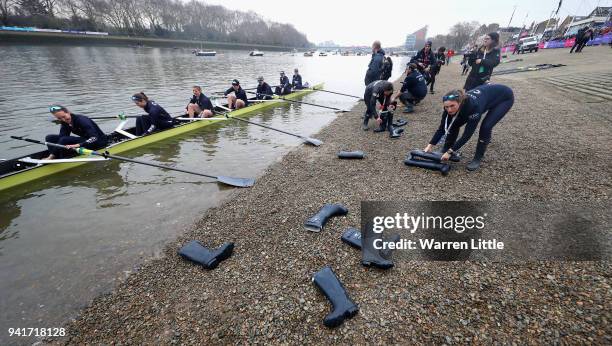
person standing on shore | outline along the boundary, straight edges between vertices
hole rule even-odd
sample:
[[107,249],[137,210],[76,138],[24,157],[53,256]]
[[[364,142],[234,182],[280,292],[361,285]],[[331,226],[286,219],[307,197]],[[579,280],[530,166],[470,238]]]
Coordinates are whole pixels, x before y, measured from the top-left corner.
[[586,45],[593,37],[594,33],[593,29],[589,27],[584,33],[582,37],[581,41],[578,46],[576,50],[577,53],[581,53],[583,49]]
[[212,117],[213,113],[213,107],[212,103],[209,98],[204,95],[201,90],[201,87],[196,85],[197,86],[193,86],[193,96],[190,101],[186,108],[187,112],[189,118],[193,118],[196,114],[202,118],[207,118]]
[[501,53],[499,48],[497,47],[499,43],[499,34],[496,32],[492,32],[485,36],[484,44],[475,54],[472,58],[473,60],[470,64],[472,68],[467,78],[464,86],[464,90],[467,91],[484,84],[488,82],[494,69],[500,62]]
[[[95,122],[86,116],[72,113],[65,107],[59,105],[55,105],[48,108],[50,112],[61,124],[59,135],[47,135],[45,141],[49,143],[54,143],[63,145],[68,149],[83,147],[87,149],[94,150],[104,148],[108,143],[108,138]],[[50,146],[48,146],[49,154],[44,160],[61,159],[65,157],[70,151]],[[77,136],[70,136],[72,132]]]
[[[586,31],[588,27],[586,26],[584,27],[579,29],[576,34],[574,43],[570,50],[569,54],[573,53],[575,48],[579,47],[582,42],[582,40]],[[578,49],[576,49],[576,52],[578,52]]]
[[387,111],[387,107],[390,105],[391,101],[390,99],[394,88],[392,83],[382,80],[378,80],[370,83],[366,88],[364,94],[364,101],[366,105],[366,110],[362,127],[364,131],[369,130],[368,125],[369,119],[373,117],[377,122],[379,126],[381,125],[383,120],[377,110],[377,102],[379,105],[379,109],[383,112]]
[[381,47],[381,42],[377,40],[372,43],[372,54],[370,62],[364,80],[366,86],[370,85],[373,82],[379,80],[382,74],[383,68],[383,64],[385,56],[385,51]]
[[434,86],[436,79],[436,75],[440,73],[441,68],[444,64],[445,58],[445,53],[446,47],[440,47],[434,55],[435,61],[430,67],[430,78],[427,83],[430,87],[430,93],[434,95]]
[[148,114],[137,117],[136,120],[136,136],[142,136],[149,135],[158,130],[165,130],[173,127],[173,119],[163,108],[153,101],[148,99],[148,97],[142,92],[133,95],[131,98],[135,105],[143,109]]
[[[444,136],[444,142],[442,160],[448,160],[454,152],[458,151],[471,137],[475,131],[482,116],[486,112],[480,128],[478,141],[474,158],[467,166],[468,171],[477,170],[486,151],[487,146],[491,139],[493,127],[506,115],[513,105],[514,97],[512,89],[504,85],[497,84],[493,85],[483,85],[471,90],[466,93],[462,90],[455,90],[448,93],[443,97],[444,110],[439,127],[424,150],[430,153]],[[465,126],[461,139],[457,140],[460,128]]]
[[245,91],[242,89],[238,80],[234,79],[232,82],[232,86],[223,93],[227,97],[228,107],[232,110],[243,108],[249,105],[248,99]]
[[432,41],[428,41],[422,49],[412,58],[411,58],[410,62],[416,64],[419,71],[423,76],[428,83],[430,79],[430,74],[429,70],[430,65],[435,64],[435,57],[431,49],[432,45]]

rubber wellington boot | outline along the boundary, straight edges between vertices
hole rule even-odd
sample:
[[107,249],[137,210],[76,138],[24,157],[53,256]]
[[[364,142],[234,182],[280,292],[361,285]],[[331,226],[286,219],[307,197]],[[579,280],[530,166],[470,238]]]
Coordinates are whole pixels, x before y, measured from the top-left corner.
[[338,158],[343,159],[362,159],[365,157],[365,153],[362,151],[341,151],[337,153]]
[[486,143],[479,141],[478,142],[474,158],[473,159],[467,166],[467,170],[472,171],[479,169],[481,162],[482,159],[486,151],[487,145]]
[[323,320],[324,326],[332,328],[341,325],[345,319],[348,319],[356,315],[359,310],[358,306],[351,300],[342,284],[329,266],[327,266],[313,275],[313,282],[332,304],[332,310]]
[[443,175],[447,176],[451,168],[449,164],[440,163],[432,161],[415,159],[409,156],[404,162],[405,165],[410,166],[423,168],[431,170],[438,171]]
[[367,131],[369,130],[368,124],[369,120],[369,116],[366,114],[364,117],[363,123],[362,126],[362,130]]
[[413,105],[406,105],[405,110],[404,108],[403,113],[412,113],[414,112],[414,108]]
[[315,232],[320,232],[323,228],[326,223],[331,217],[336,216],[342,216],[348,214],[348,209],[344,205],[340,204],[325,204],[317,213],[306,221],[304,225],[307,230]]
[[[341,235],[341,240],[352,247],[359,249],[362,249],[362,245],[361,232],[357,229],[353,228],[349,228]],[[379,251],[379,252],[382,257],[391,261],[393,249],[386,248]],[[393,234],[385,241],[390,242],[397,243],[401,239],[399,234]]]
[[[372,225],[368,225],[370,228],[370,230],[362,233],[362,265],[369,267],[375,267],[381,269],[389,269],[394,266],[393,262],[382,257],[379,250],[374,247],[382,245],[382,237],[383,237],[382,233],[375,233],[372,229]],[[375,242],[377,240],[381,240],[376,242],[376,245]]]
[[234,243],[225,243],[216,249],[211,250],[202,245],[199,241],[192,240],[181,248],[178,253],[184,258],[193,262],[200,264],[207,269],[214,269],[222,261],[230,257],[233,251]]

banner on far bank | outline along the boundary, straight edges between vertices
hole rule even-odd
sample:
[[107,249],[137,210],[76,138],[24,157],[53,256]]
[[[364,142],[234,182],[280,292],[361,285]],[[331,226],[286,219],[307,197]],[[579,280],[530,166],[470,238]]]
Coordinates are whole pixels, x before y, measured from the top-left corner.
[[[581,204],[554,202],[533,202],[529,201],[511,202],[439,202],[429,201],[385,202],[363,201],[361,207],[362,249],[394,249],[393,260],[452,261],[485,261],[518,262],[543,260],[578,261],[612,260],[612,232],[609,202],[598,201]],[[394,234],[399,234],[400,241],[390,241]]]

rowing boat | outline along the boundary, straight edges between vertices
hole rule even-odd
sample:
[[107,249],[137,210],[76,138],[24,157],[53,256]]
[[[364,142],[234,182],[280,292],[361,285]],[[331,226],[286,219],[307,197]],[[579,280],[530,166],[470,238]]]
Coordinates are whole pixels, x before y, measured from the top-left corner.
[[[57,163],[41,164],[40,159],[48,155],[48,151],[41,151],[32,154],[0,162],[0,191],[14,187],[73,168],[83,165],[91,161],[100,161],[86,156],[78,156],[71,161],[63,160]],[[226,119],[219,118],[203,121],[181,121],[179,116],[174,118],[181,122],[170,129],[157,132],[144,137],[128,138],[124,135],[116,132],[109,134],[109,138],[112,144],[106,148],[97,150],[101,152],[107,151],[111,154],[118,154],[202,128]],[[276,98],[266,102],[260,102],[244,108],[230,112],[227,116],[236,117],[247,117],[260,110],[285,102]],[[324,84],[320,84],[311,89],[299,90],[287,95],[282,96],[286,99],[294,99],[313,92],[322,88]],[[134,129],[126,129],[127,132],[131,133]]]

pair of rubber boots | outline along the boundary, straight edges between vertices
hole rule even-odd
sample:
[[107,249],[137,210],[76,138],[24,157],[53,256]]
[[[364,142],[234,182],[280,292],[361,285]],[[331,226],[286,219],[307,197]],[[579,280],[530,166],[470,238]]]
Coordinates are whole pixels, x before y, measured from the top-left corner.
[[[423,168],[431,170],[439,171],[443,175],[447,175],[451,168],[449,164],[443,163],[441,159],[442,155],[441,153],[433,153],[425,152],[421,150],[414,150],[410,152],[408,158],[403,162],[407,165],[410,166]],[[450,161],[456,162],[460,162],[460,156],[454,153],[451,156]]]
[[[391,269],[394,265],[392,258],[392,250],[388,249],[376,249],[374,245],[376,240],[380,240],[377,245],[382,246],[383,234],[381,233],[375,233],[370,227],[370,231],[363,234],[358,230],[353,228],[349,228],[341,236],[342,241],[351,246],[362,250],[362,265],[369,267],[373,267],[381,269]],[[385,241],[395,243],[400,240],[399,234],[393,234]]]
[[214,269],[222,261],[230,257],[233,251],[234,243],[225,243],[216,249],[210,249],[205,247],[198,241],[192,240],[181,248],[178,253],[181,257],[201,265],[207,269]]
[[[374,132],[377,133],[388,131],[390,138],[399,138],[404,129],[400,128],[395,128],[393,125],[393,114],[388,113],[384,116],[382,116],[382,121],[378,129],[374,129]],[[364,121],[364,127],[368,128],[367,127],[368,117]]]

